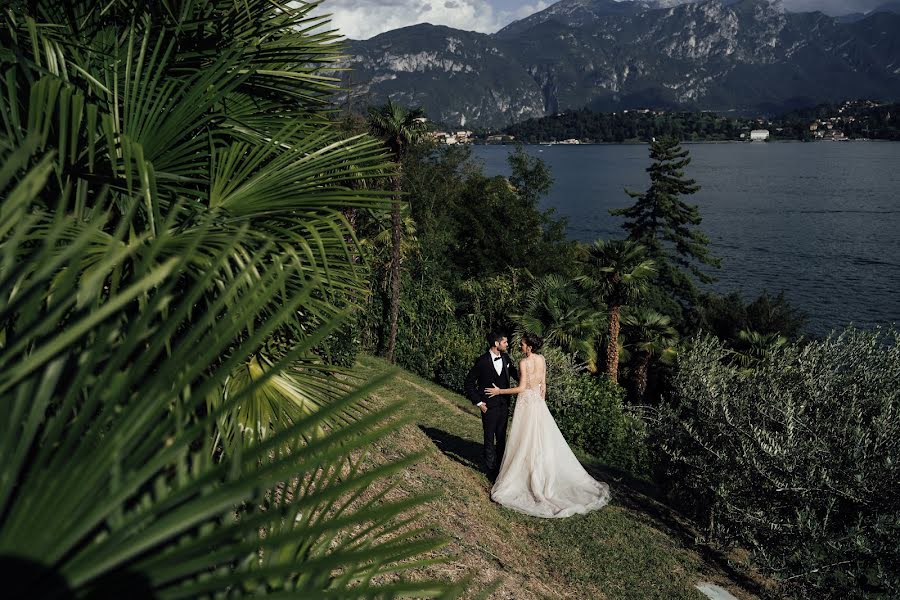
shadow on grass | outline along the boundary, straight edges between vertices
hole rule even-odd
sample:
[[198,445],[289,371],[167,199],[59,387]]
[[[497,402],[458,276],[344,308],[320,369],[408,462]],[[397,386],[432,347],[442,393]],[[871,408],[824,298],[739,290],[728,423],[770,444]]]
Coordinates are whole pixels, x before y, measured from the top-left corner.
[[614,502],[637,513],[644,515],[653,526],[679,542],[683,547],[690,548],[697,552],[706,564],[714,567],[725,575],[732,581],[746,590],[764,598],[767,594],[766,587],[761,581],[734,564],[725,553],[698,541],[698,532],[687,518],[668,505],[663,492],[657,485],[634,476],[627,471],[614,467],[598,464],[584,464],[586,470],[596,479],[608,482],[613,490]]
[[449,458],[469,468],[482,472],[482,444],[477,443],[442,430],[430,427],[425,427],[420,425],[420,429],[430,438],[437,448]]

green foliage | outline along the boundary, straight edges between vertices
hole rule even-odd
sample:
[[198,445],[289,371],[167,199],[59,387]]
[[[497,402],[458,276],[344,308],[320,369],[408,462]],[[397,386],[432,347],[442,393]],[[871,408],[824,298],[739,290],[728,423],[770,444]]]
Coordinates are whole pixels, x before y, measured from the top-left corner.
[[565,111],[559,114],[524,121],[505,128],[506,132],[527,143],[558,141],[574,138],[590,142],[605,142],[646,141],[667,136],[685,140],[729,140],[738,139],[743,127],[751,127],[748,121],[719,116],[712,113],[647,111],[635,110],[606,113],[582,109]]
[[789,342],[786,337],[777,333],[763,334],[755,331],[740,330],[732,354],[737,364],[745,368],[752,368],[765,361],[768,356]]
[[605,361],[605,373],[614,382],[618,382],[620,313],[622,306],[628,306],[637,301],[646,290],[652,277],[656,274],[656,263],[648,257],[646,247],[631,240],[598,240],[582,250],[581,262],[583,275],[578,280],[595,296],[594,305],[599,305],[601,297],[608,309]]
[[[558,271],[561,264],[575,269],[574,244],[565,240],[564,223],[537,209],[538,198],[546,192],[550,179],[544,164],[522,153],[513,158],[517,189],[503,177],[486,178],[466,148],[411,146],[403,157],[403,185],[408,194],[411,215],[417,235],[415,252],[405,253],[402,292],[412,296],[399,307],[397,362],[424,376],[443,381],[456,390],[471,362],[483,347],[483,336],[494,327],[511,333],[515,326],[511,316],[521,311],[525,290],[534,273]],[[390,319],[387,268],[378,264],[366,317],[366,347],[381,348],[390,333],[385,324]],[[358,231],[370,240],[379,234],[374,219],[364,217]],[[430,301],[441,312],[426,318]],[[425,350],[417,339],[421,334],[426,334]],[[466,356],[444,350],[445,346],[455,348]],[[417,326],[433,318],[432,326]],[[401,331],[404,325],[410,325],[410,331]]]
[[475,359],[486,351],[485,335],[479,335],[478,330],[464,323],[444,337],[444,345],[442,349],[442,357],[438,366],[435,380],[443,386],[460,394],[464,393],[464,384],[465,378]]
[[653,433],[665,459],[670,490],[706,529],[709,538],[722,543],[738,543],[752,550],[755,560],[794,593],[805,597],[888,598],[900,595],[900,556],[897,541],[900,531],[900,391],[900,334],[896,331],[863,332],[850,329],[837,336],[803,345],[795,343],[774,348],[750,371],[729,364],[729,350],[712,337],[698,337],[680,356],[671,396],[663,406]]
[[350,369],[356,362],[361,350],[362,344],[360,329],[361,331],[362,310],[356,309],[343,325],[333,331],[317,348],[317,352],[321,357],[324,363],[345,369]]
[[249,597],[287,593],[312,597],[368,597],[400,593],[435,595],[447,586],[396,581],[398,567],[439,544],[417,531],[400,530],[416,500],[393,502],[372,491],[373,482],[404,467],[403,461],[364,472],[359,455],[393,429],[396,407],[374,412],[363,399],[371,392],[323,361],[330,338],[365,293],[366,283],[345,210],[385,211],[387,194],[362,183],[391,170],[381,143],[363,136],[347,139],[330,124],[336,81],[325,74],[339,58],[336,33],[323,29],[311,3],[292,7],[261,0],[206,2],[16,2],[0,16],[0,114],[0,405],[0,550],[5,568],[33,574],[6,578],[13,597],[121,597],[131,594],[164,598]]
[[[6,84],[0,93],[0,112],[4,113],[3,148],[34,144],[34,156],[55,151],[54,172],[36,200],[47,211],[61,210],[72,216],[69,238],[77,236],[78,224],[107,209],[111,217],[92,241],[99,249],[87,255],[83,269],[95,268],[121,221],[130,223],[129,242],[166,237],[173,242],[159,247],[167,256],[150,256],[141,244],[132,246],[133,261],[160,261],[172,257],[187,257],[177,288],[206,277],[212,258],[222,246],[230,249],[229,263],[236,278],[256,256],[294,263],[300,270],[283,281],[282,299],[305,296],[304,307],[282,321],[259,351],[262,362],[276,363],[294,343],[359,303],[366,288],[355,256],[355,242],[342,210],[385,210],[384,191],[358,192],[359,182],[390,169],[379,141],[362,137],[344,139],[329,121],[336,81],[322,73],[337,58],[336,35],[322,30],[323,18],[311,15],[312,4],[288,9],[259,0],[243,3],[188,3],[176,9],[116,0],[98,11],[92,2],[29,2],[3,13],[0,40]],[[242,414],[270,415],[275,421],[246,421],[232,428],[247,443],[289,423],[292,410],[267,411],[261,406]],[[239,299],[221,296],[218,281],[197,298],[198,305],[232,304]],[[316,366],[294,373],[295,384],[323,389]],[[321,365],[322,347],[300,358],[305,365]],[[273,301],[260,317],[277,314],[283,304]],[[110,276],[113,290],[130,265]],[[201,233],[208,222],[215,222],[215,235]],[[325,284],[309,293],[310,281]],[[297,397],[294,405],[310,405]]]
[[456,245],[457,224],[454,219],[455,212],[452,207],[463,203],[464,181],[476,167],[471,161],[471,148],[467,145],[432,145],[420,144],[410,149],[405,156],[403,164],[404,188],[407,192],[411,215],[415,223],[419,238],[424,242],[418,246],[424,262],[432,267],[432,277],[437,277],[448,285],[454,284],[460,277],[452,267],[454,263],[452,253]]
[[658,273],[655,261],[649,257],[648,250],[645,246],[630,240],[597,240],[585,248],[582,257],[583,276],[579,280],[609,306],[623,306],[635,302],[643,295],[649,282]]
[[640,308],[628,311],[623,315],[622,322],[626,339],[626,345],[636,352],[645,353],[651,356],[661,355],[667,352],[671,352],[678,339],[677,331],[671,325],[671,318],[652,310]]
[[378,107],[370,107],[368,111],[368,119],[369,127],[373,135],[383,140],[395,156],[399,158],[409,147],[415,145],[427,133],[427,123],[424,119],[424,111],[418,108],[409,109],[389,99],[385,105]]
[[512,316],[522,310],[532,279],[527,270],[510,268],[504,273],[462,281],[456,289],[455,296],[459,299],[458,313],[486,334],[493,329],[509,333],[515,329],[515,323]]
[[465,180],[459,204],[448,207],[456,226],[453,246],[448,249],[453,268],[464,278],[489,276],[504,272],[509,268],[526,268],[538,275],[558,270],[562,266],[572,263],[574,244],[565,239],[565,221],[555,219],[550,211],[540,212],[532,200],[530,192],[521,193],[502,177],[487,177],[479,173],[468,176]]
[[678,333],[671,324],[671,318],[650,309],[636,309],[626,311],[622,320],[625,341],[624,348],[632,353],[630,399],[633,403],[640,403],[644,401],[648,383],[652,361],[657,360],[662,363],[669,364],[673,361],[676,353],[675,345],[678,340]]
[[557,274],[551,274],[535,280],[527,294],[523,313],[513,317],[517,324],[515,331],[516,336],[521,337],[527,331],[541,336],[546,344],[557,346],[567,353],[574,354],[593,371],[597,371],[597,356],[596,343],[605,325],[605,316],[603,311],[595,307],[589,300],[582,289],[572,280]]
[[900,129],[896,115],[900,113],[900,104],[875,102],[867,100],[856,100],[846,102],[841,105],[829,104],[821,104],[814,107],[792,111],[773,119],[771,125],[782,129],[781,137],[796,139],[808,139],[811,134],[809,128],[810,124],[820,120],[836,119],[833,125],[850,138],[900,140]]
[[505,273],[510,269],[527,269],[537,275],[574,268],[574,244],[566,239],[564,220],[555,217],[552,211],[540,211],[538,201],[547,192],[552,181],[546,165],[522,151],[509,156],[513,174],[510,179],[485,176],[480,165],[472,162],[470,150],[455,147],[413,149],[404,162],[404,189],[409,192],[413,216],[417,224],[423,255],[435,268],[435,273],[454,285],[460,281]]
[[[465,375],[475,357],[485,349],[484,334],[472,320],[457,317],[456,303],[451,292],[429,277],[429,273],[425,271],[414,274],[404,270],[396,356],[396,363],[425,378],[440,382],[451,389],[461,391]],[[365,326],[367,345],[372,346],[387,327],[388,319],[386,312],[387,299],[385,294],[374,294],[368,311]]]
[[543,352],[547,365],[547,404],[567,442],[591,454],[606,464],[624,469],[639,475],[647,473],[648,459],[645,430],[641,419],[627,410],[624,405],[624,390],[603,376],[599,378],[588,375],[572,356],[552,347],[547,347]]
[[517,143],[513,152],[509,154],[507,159],[511,169],[510,183],[525,200],[532,206],[536,207],[539,200],[550,192],[553,182],[552,174],[544,161],[527,153],[521,143]]
[[649,256],[657,263],[660,284],[688,305],[695,303],[698,293],[693,278],[705,283],[713,282],[713,278],[699,269],[695,263],[717,266],[721,263],[709,253],[709,239],[696,228],[702,220],[697,206],[685,203],[680,197],[695,193],[699,188],[695,181],[686,177],[683,169],[690,164],[689,151],[683,149],[675,138],[664,138],[650,143],[650,157],[653,162],[647,170],[650,175],[650,186],[644,194],[625,190],[636,202],[629,208],[610,210],[610,215],[625,217],[623,227],[628,233],[629,239],[647,246]]
[[773,139],[807,140],[811,138],[810,124],[823,119],[837,118],[836,126],[849,138],[900,140],[900,129],[895,115],[900,114],[900,104],[854,101],[844,105],[824,104],[785,113],[760,123],[755,117],[727,117],[708,112],[692,112],[637,110],[611,112],[599,112],[588,109],[568,110],[557,114],[526,120],[507,127],[505,132],[526,143],[552,142],[573,138],[588,142],[603,142],[650,141],[654,138],[669,137],[689,141],[714,141],[739,140],[742,133],[746,136],[753,129],[768,128]]
[[[382,107],[370,107],[369,112],[369,125],[373,135],[380,138],[391,151],[398,170],[402,169],[402,157],[406,150],[424,138],[427,128],[423,112],[419,109],[409,110],[390,100]],[[384,354],[390,361],[394,361],[399,323],[401,272],[404,232],[402,213],[403,209],[400,195],[403,188],[401,175],[397,172],[391,177],[394,194],[391,207],[390,246],[390,326]]]
[[[325,597],[369,597],[403,591],[434,596],[447,586],[431,583],[373,583],[373,578],[394,577],[401,563],[438,544],[398,530],[397,521],[416,503],[362,497],[374,480],[404,468],[404,461],[362,472],[357,454],[393,430],[396,406],[373,412],[363,400],[372,388],[352,390],[335,385],[339,397],[242,451],[221,457],[213,435],[222,419],[310,351],[337,323],[326,323],[310,332],[250,384],[233,388],[216,409],[204,411],[204,405],[241,365],[249,363],[269,337],[305,304],[321,283],[311,280],[287,301],[282,293],[288,279],[304,276],[304,266],[281,251],[249,257],[243,266],[231,262],[233,250],[253,234],[247,230],[221,245],[215,220],[200,221],[191,248],[162,228],[160,235],[131,236],[140,223],[136,210],[119,217],[112,234],[107,234],[112,206],[86,219],[63,210],[44,211],[45,185],[56,168],[53,153],[35,157],[33,146],[0,151],[5,168],[0,174],[0,395],[4,411],[0,424],[0,565],[6,577],[5,597],[28,598],[140,596],[166,598],[251,597],[281,593]],[[203,246],[204,276],[184,277]],[[344,427],[331,428],[333,417],[360,414]],[[320,401],[331,395],[306,387],[310,398]],[[217,290],[209,303],[197,303],[211,289]]]
[[708,295],[703,298],[698,309],[697,329],[704,329],[714,334],[724,341],[731,343],[737,340],[739,331],[744,330],[756,331],[762,334],[781,334],[792,340],[799,337],[806,320],[806,316],[788,303],[782,291],[775,297],[764,291],[755,299],[747,305],[739,293],[735,292],[723,296],[717,295]]

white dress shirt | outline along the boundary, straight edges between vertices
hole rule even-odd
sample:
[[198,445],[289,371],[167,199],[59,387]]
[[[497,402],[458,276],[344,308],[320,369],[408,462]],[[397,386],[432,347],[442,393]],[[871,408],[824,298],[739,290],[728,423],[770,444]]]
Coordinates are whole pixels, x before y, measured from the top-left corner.
[[504,362],[501,360],[495,360],[498,358],[502,356],[502,355],[498,353],[496,354],[492,351],[490,351],[494,368],[498,376],[501,375],[503,366],[502,363]]
[[[493,366],[498,376],[501,375],[503,366],[503,360],[493,360],[502,356],[500,353],[496,353],[492,350],[489,351],[492,360]],[[477,404],[479,407],[487,404],[483,401]]]

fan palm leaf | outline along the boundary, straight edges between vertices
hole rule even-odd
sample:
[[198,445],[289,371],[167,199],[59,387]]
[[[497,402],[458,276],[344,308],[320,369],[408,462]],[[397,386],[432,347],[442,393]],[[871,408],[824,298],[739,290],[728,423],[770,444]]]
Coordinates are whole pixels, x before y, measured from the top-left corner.
[[[3,152],[0,195],[0,322],[8,342],[0,347],[0,395],[5,413],[0,423],[0,552],[5,568],[21,569],[6,591],[14,598],[151,593],[158,598],[200,598],[228,592],[231,597],[291,591],[293,597],[370,597],[404,591],[421,596],[438,595],[447,587],[433,582],[380,586],[374,580],[404,567],[398,564],[442,543],[398,531],[419,501],[359,500],[373,482],[406,466],[411,459],[368,470],[359,469],[360,452],[395,428],[396,406],[362,411],[371,386],[341,391],[340,398],[297,416],[292,425],[219,461],[214,458],[215,423],[311,350],[335,323],[327,323],[300,341],[275,364],[210,411],[201,410],[205,398],[260,349],[279,323],[290,318],[320,284],[314,281],[270,318],[262,314],[297,268],[289,256],[267,254],[253,258],[243,269],[257,273],[221,276],[232,257],[229,245],[211,254],[207,271],[201,277],[182,278],[191,253],[158,261],[131,261],[121,239],[129,234],[133,212],[106,238],[93,234],[108,229],[109,210],[80,225],[85,233],[67,242],[57,235],[71,215],[44,212],[36,200],[56,170],[52,155],[42,156],[30,170],[31,152]],[[136,243],[147,247],[147,255],[167,255],[163,247],[175,238],[167,235],[147,236]],[[82,268],[97,239],[109,239],[109,249],[92,272]],[[335,429],[330,418],[351,410],[361,416]],[[216,301],[198,305],[210,285],[221,288]],[[116,292],[109,287],[109,275],[118,271],[124,274]],[[290,492],[273,501],[273,493],[295,479]],[[35,241],[23,250],[20,240]]]
[[557,346],[568,353],[577,355],[588,364],[592,371],[596,370],[596,361],[597,357],[595,341],[602,329],[605,319],[603,313],[591,305],[572,281],[554,273],[535,280],[526,295],[523,314],[512,316],[516,324],[516,335],[520,336],[527,332],[532,332],[543,337],[545,342]]
[[672,326],[670,317],[649,309],[628,309],[623,315],[622,321],[626,342],[625,346],[633,351],[632,386],[633,398],[637,401],[643,400],[647,388],[649,367],[653,358],[657,357],[663,362],[670,362],[675,356],[675,347],[678,337],[677,331]]
[[[262,349],[247,361],[274,365],[292,343],[361,302],[368,287],[359,264],[360,249],[343,212],[350,207],[385,212],[391,195],[359,182],[393,171],[385,149],[378,141],[364,136],[344,140],[329,122],[336,82],[330,75],[341,56],[337,36],[314,11],[315,3],[290,6],[265,0],[166,0],[146,5],[127,0],[111,0],[101,6],[87,0],[21,2],[1,15],[0,44],[2,48],[1,127],[10,148],[37,139],[36,152],[56,150],[53,173],[40,200],[51,210],[62,199],[67,210],[80,217],[56,233],[63,244],[83,239],[87,247],[76,273],[98,268],[112,245],[129,255],[108,275],[112,291],[141,264],[180,260],[180,288],[202,278],[225,247],[230,254],[197,303],[236,305],[249,291],[230,287],[237,277],[248,287],[262,280],[257,257],[273,254],[292,265],[291,276],[281,281],[277,301],[264,304],[256,320],[269,319],[296,295],[307,298],[301,308],[282,321]],[[298,415],[292,406],[309,406],[309,399],[295,392],[301,384],[317,391],[319,406],[331,400],[317,379],[297,379],[307,368],[271,375],[272,382],[287,377],[295,384],[281,386],[282,409],[268,412],[273,430],[290,424]],[[100,206],[111,215],[100,228],[85,225]],[[34,242],[49,234],[50,222],[31,230]],[[236,365],[232,388],[253,364]],[[260,405],[240,416],[256,414],[266,406],[262,395],[253,396]],[[313,293],[304,293],[311,280],[323,282]],[[128,232],[116,234],[114,224],[128,222]],[[165,244],[151,245],[142,242],[163,235]],[[257,423],[244,423],[246,431],[259,431]],[[223,296],[223,289],[243,290]],[[258,325],[250,322],[246,336]]]
[[745,329],[738,332],[734,347],[730,352],[733,359],[739,366],[748,371],[767,359],[772,353],[785,346],[789,340],[778,332],[770,333],[763,333]]

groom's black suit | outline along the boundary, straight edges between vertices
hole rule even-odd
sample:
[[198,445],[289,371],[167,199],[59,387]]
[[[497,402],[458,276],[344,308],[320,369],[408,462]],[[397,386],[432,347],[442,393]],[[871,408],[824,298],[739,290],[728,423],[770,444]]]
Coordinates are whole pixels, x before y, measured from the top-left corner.
[[499,361],[501,365],[500,375],[496,372],[492,353],[488,351],[477,359],[468,373],[465,382],[465,391],[467,396],[474,405],[485,401],[488,410],[482,413],[484,440],[483,455],[488,476],[492,479],[497,476],[505,448],[507,427],[509,412],[509,395],[502,395],[488,397],[483,390],[494,385],[504,390],[510,387],[510,378],[519,379],[518,371],[506,353],[500,353]]

